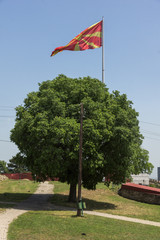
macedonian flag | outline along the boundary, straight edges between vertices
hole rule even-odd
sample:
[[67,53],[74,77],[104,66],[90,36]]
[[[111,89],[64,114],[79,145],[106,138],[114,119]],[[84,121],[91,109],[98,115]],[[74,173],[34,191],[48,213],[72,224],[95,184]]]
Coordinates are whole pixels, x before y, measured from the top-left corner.
[[74,38],[65,46],[58,47],[52,52],[51,56],[53,56],[59,52],[64,51],[62,50],[80,51],[89,49],[93,49],[98,48],[102,46],[102,21],[99,22],[89,27],[83,31]]

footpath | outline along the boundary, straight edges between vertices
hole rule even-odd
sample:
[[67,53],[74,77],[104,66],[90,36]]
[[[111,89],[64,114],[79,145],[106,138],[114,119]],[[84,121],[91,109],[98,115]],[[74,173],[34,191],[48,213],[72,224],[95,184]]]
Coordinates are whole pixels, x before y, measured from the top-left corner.
[[[27,211],[46,210],[55,210],[76,211],[76,209],[73,209],[65,207],[56,206],[48,202],[48,199],[52,196],[54,187],[53,185],[48,183],[49,182],[43,182],[45,183],[41,183],[36,191],[31,197],[24,201],[19,203],[12,208],[8,209],[4,212],[0,213],[0,240],[7,240],[7,235],[9,224],[20,215],[27,212]],[[150,225],[158,227],[160,227],[160,222],[157,222],[132,218],[122,216],[103,213],[92,211],[84,211],[85,214],[88,214],[98,216],[126,221],[143,224]]]
[[17,204],[12,208],[10,209],[8,209],[0,214],[0,240],[7,240],[7,235],[9,224],[15,219],[22,214],[28,212],[26,211],[35,210],[46,210],[50,209],[49,205],[47,204],[47,200],[52,196],[53,192],[53,185],[48,183],[48,182],[40,183],[40,184],[38,188],[34,194],[29,198]]

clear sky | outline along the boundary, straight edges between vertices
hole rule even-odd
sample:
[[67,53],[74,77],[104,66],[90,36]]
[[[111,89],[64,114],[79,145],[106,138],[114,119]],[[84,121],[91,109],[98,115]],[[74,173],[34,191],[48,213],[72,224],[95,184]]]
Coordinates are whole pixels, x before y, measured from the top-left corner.
[[159,152],[160,146],[160,66],[160,0],[83,0],[79,1],[67,0],[0,0],[0,160],[4,160],[8,162],[11,157],[16,154],[18,150],[14,144],[9,142],[10,131],[14,126],[15,112],[14,108],[22,103],[29,92],[38,91],[38,83],[48,80],[52,80],[61,73],[71,77],[79,77],[90,76],[101,80],[101,67],[102,49],[88,50],[80,52],[64,51],[50,58],[51,52],[57,47],[66,45],[75,36],[88,27],[101,20],[104,15],[105,55],[105,83],[111,92],[118,89],[122,93],[127,94],[129,100],[133,101],[134,107],[139,114],[140,128],[144,137],[143,147],[149,151],[150,161],[155,167],[151,177],[157,178],[157,167],[160,166],[160,156]]

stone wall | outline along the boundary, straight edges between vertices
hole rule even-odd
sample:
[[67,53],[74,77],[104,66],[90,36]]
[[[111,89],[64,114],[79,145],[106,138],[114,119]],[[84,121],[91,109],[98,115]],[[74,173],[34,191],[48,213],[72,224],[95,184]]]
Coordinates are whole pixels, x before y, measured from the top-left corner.
[[160,196],[159,194],[143,192],[144,191],[138,191],[131,189],[126,189],[122,187],[121,188],[119,191],[119,195],[129,199],[135,200],[141,202],[152,204],[155,204],[160,205]]

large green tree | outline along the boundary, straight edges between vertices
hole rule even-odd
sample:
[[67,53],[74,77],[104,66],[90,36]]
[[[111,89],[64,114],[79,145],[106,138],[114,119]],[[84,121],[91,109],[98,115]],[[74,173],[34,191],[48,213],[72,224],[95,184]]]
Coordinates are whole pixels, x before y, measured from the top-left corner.
[[123,182],[132,173],[138,173],[147,171],[150,173],[152,169],[152,165],[148,162],[148,155],[141,147],[143,137],[140,133],[139,129],[138,114],[132,106],[132,102],[128,100],[125,94],[120,95],[119,91],[115,91],[111,95],[105,85],[98,80],[87,77],[76,79],[69,78],[63,75],[60,75],[52,81],[46,81],[39,84],[39,90],[36,92],[29,93],[22,106],[16,107],[16,123],[11,133],[11,140],[18,146],[21,156],[25,159],[25,163],[31,170],[33,174],[38,176],[40,180],[45,180],[47,176],[51,177],[59,177],[60,181],[70,183],[70,191],[69,200],[75,199],[76,193],[76,187],[78,180],[78,162],[80,118],[80,104],[82,101],[84,106],[83,129],[83,187],[90,189],[95,189],[97,183],[102,181],[103,176],[108,176],[107,180],[117,183]]

